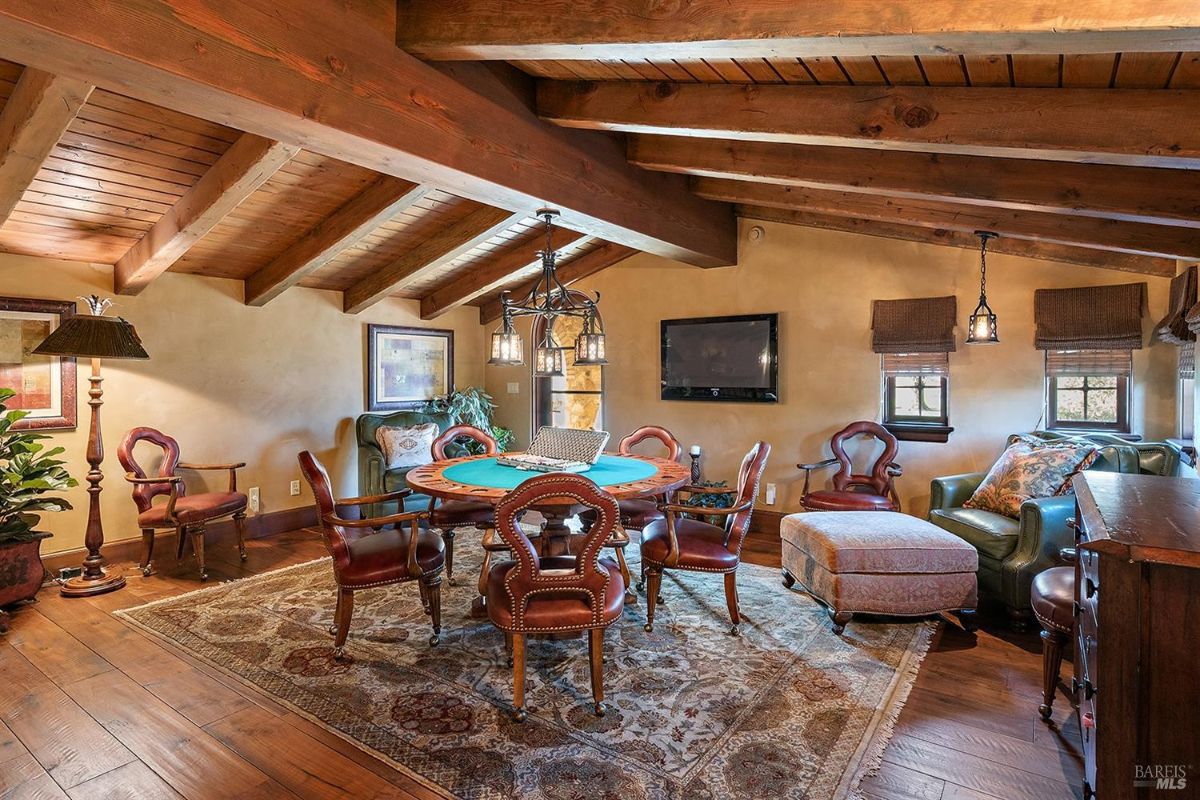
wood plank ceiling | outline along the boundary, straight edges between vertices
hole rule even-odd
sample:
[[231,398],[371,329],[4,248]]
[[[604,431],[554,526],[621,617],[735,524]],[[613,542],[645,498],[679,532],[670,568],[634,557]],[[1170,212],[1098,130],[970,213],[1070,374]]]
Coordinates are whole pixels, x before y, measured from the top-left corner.
[[[136,294],[167,269],[245,281],[247,303],[262,306],[295,285],[341,291],[346,312],[358,312],[387,296],[417,298],[427,320],[468,304],[479,307],[482,321],[496,319],[500,291],[528,288],[542,236],[533,205],[513,198],[544,190],[589,206],[555,235],[565,282],[576,281],[647,247],[706,267],[727,262],[721,213],[818,227],[972,248],[976,227],[1000,231],[999,252],[1162,276],[1174,274],[1174,258],[1200,258],[1200,141],[1193,123],[1200,105],[1200,66],[1195,19],[1159,30],[1121,23],[1108,32],[1066,30],[1059,22],[1034,19],[1018,53],[988,54],[986,33],[905,34],[869,36],[879,55],[863,52],[865,41],[797,34],[783,43],[730,37],[718,42],[638,41],[639,18],[620,0],[591,0],[626,40],[548,44],[536,24],[513,30],[464,29],[443,20],[487,19],[500,6],[490,0],[401,3],[400,45],[429,60],[508,59],[511,66],[442,65],[423,80],[484,92],[499,114],[543,139],[513,146],[517,165],[533,164],[547,147],[560,165],[590,154],[561,188],[510,166],[514,192],[494,191],[477,163],[458,167],[452,154],[430,151],[423,155],[472,174],[404,167],[389,154],[354,155],[336,135],[359,135],[353,117],[305,130],[270,116],[251,134],[222,123],[257,119],[235,102],[215,110],[185,99],[190,86],[150,64],[158,52],[134,53],[139,39],[103,40],[104,28],[153,19],[127,16],[117,5],[94,12],[93,25],[40,17],[43,7],[22,2],[0,12],[0,53],[37,63],[0,62],[0,251],[115,265],[117,291]],[[86,33],[100,49],[133,59],[165,83],[149,89],[120,81],[127,74],[106,62],[95,76],[75,71],[75,41]],[[354,10],[315,2],[297,14],[337,14],[342,27],[392,36],[397,19],[380,0]],[[188,63],[206,90],[260,97],[269,86],[225,87],[220,72]],[[395,63],[371,68],[418,73],[425,68],[394,47]],[[604,192],[627,210],[595,202],[580,187],[605,179]],[[518,21],[543,11],[523,0],[503,6]],[[1145,51],[1103,52],[1101,47],[1136,44]],[[548,130],[549,123],[613,134]],[[660,215],[645,204],[650,196],[663,198]],[[352,69],[326,55],[338,76]],[[192,34],[166,26],[163,36]]]

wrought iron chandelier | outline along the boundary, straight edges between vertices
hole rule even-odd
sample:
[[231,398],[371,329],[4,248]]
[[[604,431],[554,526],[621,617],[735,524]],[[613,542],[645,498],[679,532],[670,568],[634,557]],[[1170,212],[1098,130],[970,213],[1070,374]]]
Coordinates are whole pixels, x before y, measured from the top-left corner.
[[986,255],[988,242],[992,239],[997,238],[998,234],[988,231],[975,231],[980,240],[981,281],[979,303],[969,318],[967,344],[987,344],[998,343],[997,317],[988,304],[986,294]]
[[524,365],[524,343],[513,325],[516,317],[529,316],[534,318],[533,332],[537,331],[537,320],[543,320],[542,332],[534,353],[534,375],[538,377],[564,376],[564,348],[554,339],[553,322],[560,317],[578,317],[583,319],[582,331],[574,344],[576,365],[607,365],[605,336],[597,309],[599,292],[591,299],[569,290],[560,281],[556,272],[557,253],[552,248],[553,221],[561,214],[556,209],[542,208],[535,214],[544,220],[546,228],[546,245],[538,254],[541,260],[542,273],[526,295],[514,301],[506,290],[501,296],[502,320],[500,328],[492,334],[490,365]]

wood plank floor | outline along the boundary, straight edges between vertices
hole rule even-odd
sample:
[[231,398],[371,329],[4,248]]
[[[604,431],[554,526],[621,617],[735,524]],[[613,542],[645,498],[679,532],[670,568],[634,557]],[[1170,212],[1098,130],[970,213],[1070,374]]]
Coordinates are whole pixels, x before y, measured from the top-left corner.
[[[174,564],[168,552],[160,562],[158,574],[145,579],[130,565],[116,565],[131,577],[125,590],[95,598],[67,600],[48,588],[38,602],[14,613],[12,631],[0,644],[0,800],[52,798],[82,800],[177,798],[427,798],[435,796],[412,780],[293,713],[268,697],[129,627],[109,612],[199,588],[190,563]],[[986,614],[984,630],[974,637],[947,623],[935,640],[877,774],[863,784],[871,800],[1049,800],[1077,797],[1081,766],[1078,735],[1065,697],[1059,697],[1053,726],[1041,723],[1036,712],[1040,694],[1040,645],[1036,634],[1013,635]],[[209,547],[211,581],[234,579],[322,556],[325,552],[315,532],[295,531],[249,542],[249,560],[243,566],[231,547]],[[778,567],[779,551],[757,541],[748,544],[747,561]]]

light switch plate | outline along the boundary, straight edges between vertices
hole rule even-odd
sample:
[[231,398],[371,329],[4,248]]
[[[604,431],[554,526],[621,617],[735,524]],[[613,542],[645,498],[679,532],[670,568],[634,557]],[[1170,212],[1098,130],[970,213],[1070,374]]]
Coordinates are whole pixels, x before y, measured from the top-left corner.
[[520,386],[518,382],[507,382],[507,393],[511,395],[515,395],[519,393]]
[[250,487],[247,493],[248,497],[248,504],[250,512],[257,514],[260,509],[260,496],[259,487]]
[[765,503],[768,505],[774,505],[776,500],[776,484],[767,482],[765,490]]
[[301,485],[299,480],[292,480],[290,483],[290,496],[296,496],[300,495],[301,491]]

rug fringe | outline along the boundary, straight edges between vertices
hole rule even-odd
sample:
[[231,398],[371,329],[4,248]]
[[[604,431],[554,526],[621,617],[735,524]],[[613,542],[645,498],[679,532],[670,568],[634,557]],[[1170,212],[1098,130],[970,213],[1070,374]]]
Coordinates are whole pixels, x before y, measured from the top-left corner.
[[875,730],[853,776],[848,792],[845,796],[848,800],[865,800],[859,785],[863,780],[877,773],[882,766],[884,753],[895,733],[895,728],[917,678],[920,668],[932,645],[933,639],[945,621],[940,620],[929,626],[923,626],[911,648],[907,650],[903,665],[898,666],[892,690],[880,708],[882,716],[874,725]]

